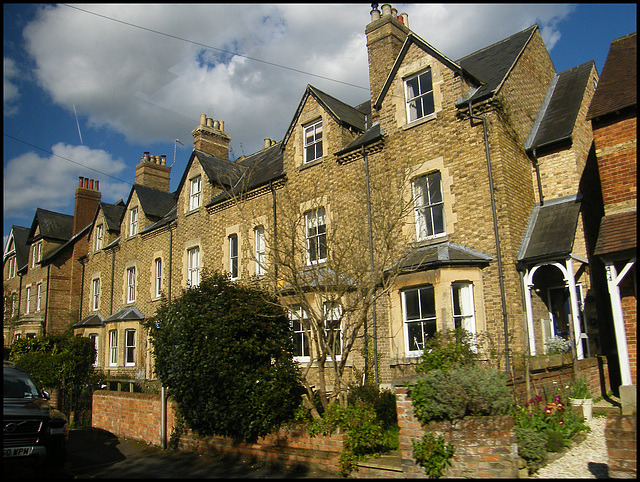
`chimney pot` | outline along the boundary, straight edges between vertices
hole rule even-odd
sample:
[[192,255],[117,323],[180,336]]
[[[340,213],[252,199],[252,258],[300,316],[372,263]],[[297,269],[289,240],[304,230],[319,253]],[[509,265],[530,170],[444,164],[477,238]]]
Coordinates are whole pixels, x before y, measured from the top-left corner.
[[399,19],[403,24],[405,27],[409,28],[408,18],[408,14],[406,13],[401,13],[399,17]]
[[224,121],[220,120],[219,123],[220,126],[219,129],[224,132]]
[[79,183],[78,187],[81,188],[82,188],[83,184],[83,177],[80,176],[79,179]]
[[390,4],[383,4],[382,7],[382,14],[383,18],[385,16],[391,15],[392,11],[392,8]]
[[95,190],[98,191],[99,191],[99,182],[97,179],[95,182]]
[[166,165],[166,155],[161,155],[161,165]]
[[206,121],[206,125],[210,127],[213,127],[213,119],[211,118],[207,118]]
[[84,180],[84,188],[87,189],[88,187],[89,180],[90,179],[86,178]]
[[206,125],[206,114],[201,114],[200,117],[200,125]]
[[94,190],[94,181],[92,178],[90,181],[90,189],[93,190]]

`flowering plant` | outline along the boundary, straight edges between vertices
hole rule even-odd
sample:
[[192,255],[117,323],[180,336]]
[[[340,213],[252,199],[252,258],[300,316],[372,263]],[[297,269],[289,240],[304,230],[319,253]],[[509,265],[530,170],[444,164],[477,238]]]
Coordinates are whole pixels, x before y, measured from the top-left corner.
[[588,384],[584,378],[576,378],[570,388],[570,398],[579,399],[585,399],[592,398]]
[[560,336],[554,336],[546,340],[545,344],[547,348],[547,354],[552,355],[565,353],[571,351],[571,341],[564,338]]

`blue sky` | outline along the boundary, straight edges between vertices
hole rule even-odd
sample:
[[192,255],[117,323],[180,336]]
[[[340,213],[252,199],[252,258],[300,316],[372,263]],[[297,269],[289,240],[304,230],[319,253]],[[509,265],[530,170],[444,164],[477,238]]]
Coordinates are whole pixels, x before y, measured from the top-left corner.
[[[4,99],[3,238],[5,243],[12,225],[30,227],[37,207],[73,215],[74,192],[80,176],[99,180],[103,201],[112,202],[127,198],[134,178],[134,170],[144,152],[165,156],[172,167],[171,190],[175,190],[192,149],[191,131],[199,124],[200,113],[225,122],[234,158],[261,150],[265,137],[281,141],[306,87],[312,85],[354,106],[368,99],[368,75],[364,29],[370,21],[370,4],[160,4],[126,5],[4,4]],[[558,72],[594,59],[600,73],[612,40],[636,31],[637,4],[391,4],[409,15],[409,28],[453,61],[537,23]]]

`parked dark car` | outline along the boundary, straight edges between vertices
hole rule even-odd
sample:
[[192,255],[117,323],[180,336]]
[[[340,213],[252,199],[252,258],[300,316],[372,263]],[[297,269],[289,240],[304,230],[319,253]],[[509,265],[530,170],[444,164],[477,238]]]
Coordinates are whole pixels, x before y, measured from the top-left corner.
[[3,366],[4,394],[3,417],[3,461],[36,461],[37,465],[58,468],[63,467],[66,459],[67,445],[69,431],[67,420],[63,413],[52,407],[49,402],[49,394],[38,387],[25,372],[13,363],[4,361]]

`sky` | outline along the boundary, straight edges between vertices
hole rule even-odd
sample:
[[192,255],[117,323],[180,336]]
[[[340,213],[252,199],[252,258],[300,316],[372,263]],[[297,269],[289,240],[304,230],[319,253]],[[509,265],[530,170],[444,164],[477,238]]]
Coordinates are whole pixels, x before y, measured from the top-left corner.
[[[308,84],[354,106],[369,99],[365,26],[370,23],[371,4],[39,4],[4,4],[3,247],[13,226],[31,227],[37,207],[71,215],[79,176],[99,181],[103,202],[127,201],[135,175],[135,167],[146,150],[152,155],[165,155],[172,168],[170,190],[175,191],[194,146],[191,131],[200,123],[200,113],[225,122],[225,131],[231,136],[231,159],[261,150],[265,138],[282,140]],[[538,23],[557,72],[594,60],[600,74],[612,40],[636,31],[636,4],[392,4],[400,13],[407,12],[410,30],[454,61]]]

